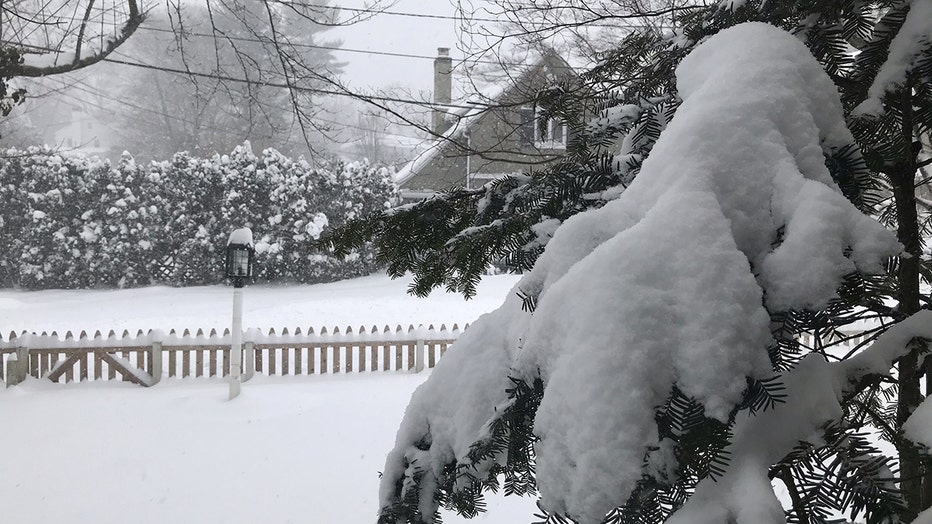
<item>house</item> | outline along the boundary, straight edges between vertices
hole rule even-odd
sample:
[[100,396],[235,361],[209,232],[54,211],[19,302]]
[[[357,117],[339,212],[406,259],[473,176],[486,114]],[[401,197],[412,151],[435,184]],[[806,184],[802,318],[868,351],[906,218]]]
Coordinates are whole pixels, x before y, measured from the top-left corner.
[[504,82],[457,103],[452,103],[452,59],[447,48],[439,48],[434,63],[434,106],[431,126],[434,139],[423,146],[420,153],[397,173],[395,179],[405,200],[419,199],[452,187],[475,187],[505,175],[524,171],[531,167],[540,168],[565,155],[568,130],[564,123],[549,117],[537,103],[538,93],[577,78],[572,68],[553,51],[544,52],[530,64],[519,68]]
[[67,107],[61,112],[66,119],[60,123],[60,127],[51,132],[52,143],[66,151],[76,151],[92,156],[107,157],[111,152],[113,140],[115,133],[109,125],[101,121],[93,114],[79,107]]

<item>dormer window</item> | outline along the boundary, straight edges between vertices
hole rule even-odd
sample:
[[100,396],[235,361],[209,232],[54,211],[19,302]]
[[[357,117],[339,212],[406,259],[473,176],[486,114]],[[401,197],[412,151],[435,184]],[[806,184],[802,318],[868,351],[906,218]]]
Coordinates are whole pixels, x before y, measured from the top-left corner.
[[534,107],[521,107],[522,122],[521,131],[522,143],[540,149],[566,149],[568,130],[565,123],[538,105]]
[[539,106],[535,107],[535,131],[534,138],[535,146],[539,148],[565,148],[567,132],[566,125],[562,120],[550,115]]

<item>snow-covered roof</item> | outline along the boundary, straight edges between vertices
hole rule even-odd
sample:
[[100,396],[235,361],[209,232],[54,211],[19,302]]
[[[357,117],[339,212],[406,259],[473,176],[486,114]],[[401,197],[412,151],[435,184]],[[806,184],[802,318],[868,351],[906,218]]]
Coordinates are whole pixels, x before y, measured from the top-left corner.
[[[447,107],[445,118],[453,124],[438,137],[423,142],[419,148],[415,158],[394,174],[394,181],[399,185],[404,184],[439,156],[442,152],[446,144],[463,135],[476,123],[489,107],[521,83],[523,79],[547,58],[549,54],[540,54],[529,65],[521,66],[517,75],[509,75],[507,79],[500,82],[489,84],[461,101]],[[567,68],[571,68],[564,62]]]
[[446,143],[464,134],[478,119],[491,102],[498,100],[505,93],[505,86],[501,84],[492,84],[475,95],[456,105],[448,107],[446,119],[452,121],[452,125],[439,137],[421,144],[420,150],[415,158],[395,174],[395,182],[400,185],[408,180],[440,155]]

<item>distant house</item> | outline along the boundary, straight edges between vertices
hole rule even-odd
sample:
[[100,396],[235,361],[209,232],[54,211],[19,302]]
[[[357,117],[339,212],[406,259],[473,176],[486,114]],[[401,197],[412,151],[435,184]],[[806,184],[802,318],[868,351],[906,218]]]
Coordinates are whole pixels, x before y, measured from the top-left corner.
[[67,117],[52,133],[52,143],[66,151],[76,151],[91,155],[106,157],[111,153],[113,138],[115,134],[111,127],[98,119],[95,115],[80,108],[66,108],[61,113]]
[[432,132],[437,138],[423,145],[419,154],[395,174],[403,199],[418,199],[452,187],[474,187],[505,175],[524,171],[531,166],[542,166],[565,155],[568,131],[564,123],[546,116],[536,102],[538,93],[577,77],[572,68],[553,51],[543,53],[531,64],[519,67],[507,81],[457,103],[452,102],[452,62],[448,48],[439,48],[434,63],[434,102],[436,106],[432,115]]

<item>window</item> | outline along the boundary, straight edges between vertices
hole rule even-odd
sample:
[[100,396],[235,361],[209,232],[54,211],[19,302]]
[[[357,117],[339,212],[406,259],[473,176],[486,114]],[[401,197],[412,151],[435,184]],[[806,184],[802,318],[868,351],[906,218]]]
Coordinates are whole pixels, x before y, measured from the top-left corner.
[[522,143],[543,149],[562,149],[566,147],[567,141],[567,127],[565,123],[549,114],[540,105],[533,108],[527,107],[521,108],[522,122]]
[[539,105],[535,109],[535,134],[534,139],[536,147],[549,148],[566,148],[566,125],[557,118],[547,114]]

